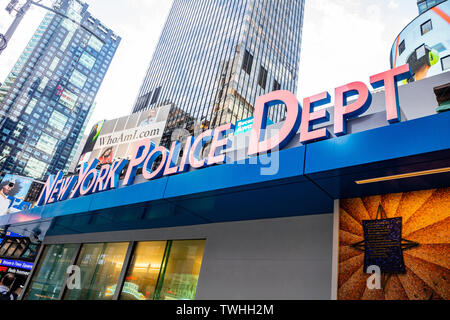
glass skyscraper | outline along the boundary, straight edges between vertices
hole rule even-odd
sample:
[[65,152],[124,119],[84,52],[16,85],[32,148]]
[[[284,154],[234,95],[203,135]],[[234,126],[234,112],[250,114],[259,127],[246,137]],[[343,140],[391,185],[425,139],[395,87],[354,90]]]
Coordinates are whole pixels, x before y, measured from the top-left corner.
[[0,172],[5,172],[23,175],[43,180],[48,175],[67,170],[78,146],[95,104],[94,100],[120,42],[121,38],[87,11],[88,5],[78,0],[58,0],[53,2],[53,9],[58,13],[48,12],[5,81],[0,88]]
[[[174,0],[173,4],[134,106],[133,113],[167,104],[173,104],[173,111],[169,117],[168,128],[170,134],[170,124],[177,126],[183,123],[195,121],[201,123],[201,129],[217,127],[219,125],[248,118],[253,115],[254,105],[257,97],[275,90],[283,89],[296,93],[297,87],[304,7],[304,0]],[[270,109],[269,116],[273,123],[282,120],[285,114],[284,106],[277,106]],[[167,133],[162,142],[167,147]]]

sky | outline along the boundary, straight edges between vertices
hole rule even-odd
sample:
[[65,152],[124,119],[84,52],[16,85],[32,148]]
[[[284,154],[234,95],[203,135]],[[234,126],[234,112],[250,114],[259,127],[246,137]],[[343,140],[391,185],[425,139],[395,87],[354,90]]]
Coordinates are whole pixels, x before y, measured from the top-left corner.
[[[327,90],[331,93],[337,87],[353,81],[362,81],[367,83],[370,76],[390,69],[389,56],[391,47],[397,35],[418,13],[416,0],[306,0],[297,97],[300,102],[305,98]],[[172,4],[172,0],[87,0],[91,13],[123,38],[96,98],[97,105],[86,128],[88,133],[93,124],[103,119],[113,119],[130,114],[140,87]],[[32,8],[22,22],[8,47],[0,57],[0,83],[4,80],[23,50],[45,14],[45,10],[38,8]],[[13,19],[3,9],[10,0],[0,0],[0,32],[4,33]],[[44,4],[49,4],[51,0],[42,0]]]

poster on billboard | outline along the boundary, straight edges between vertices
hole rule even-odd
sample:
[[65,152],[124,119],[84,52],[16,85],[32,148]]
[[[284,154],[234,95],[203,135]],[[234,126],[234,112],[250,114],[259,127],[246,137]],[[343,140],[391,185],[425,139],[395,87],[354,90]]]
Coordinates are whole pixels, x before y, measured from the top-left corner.
[[[338,300],[427,300],[450,299],[450,268],[448,256],[450,245],[450,188],[433,189],[401,193],[379,195],[340,200],[339,223]],[[376,281],[373,274],[379,269],[380,280]],[[372,285],[378,281],[379,287]]]
[[30,203],[24,201],[31,186],[33,182],[33,179],[23,177],[16,175],[6,174],[2,181],[0,183],[0,216],[25,210],[30,207],[32,207]]
[[160,143],[172,105],[166,105],[155,109],[147,110],[124,117],[112,120],[104,121],[96,124],[91,131],[81,156],[78,164],[88,162],[93,159],[99,159],[100,164],[109,164],[118,159],[130,159],[136,144],[143,139],[150,138],[157,146]]
[[105,120],[102,120],[95,124],[91,130],[84,146],[80,156],[79,163],[87,162],[88,161],[96,143],[98,136],[99,136],[105,122]]

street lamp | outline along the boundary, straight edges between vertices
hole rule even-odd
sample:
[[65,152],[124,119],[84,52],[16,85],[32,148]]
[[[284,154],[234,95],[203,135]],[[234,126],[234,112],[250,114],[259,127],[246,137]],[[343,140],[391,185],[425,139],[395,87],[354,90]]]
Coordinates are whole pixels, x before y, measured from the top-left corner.
[[71,21],[87,31],[104,43],[104,41],[96,35],[90,30],[82,25],[78,22],[70,17],[50,7],[41,4],[42,0],[37,1],[27,0],[18,10],[16,7],[19,1],[17,0],[11,0],[7,6],[5,10],[11,14],[14,11],[16,11],[16,16],[14,20],[4,35],[0,33],[0,55],[6,48],[14,33],[27,12],[32,5],[45,9],[61,16]]
[[8,29],[5,34],[0,34],[0,54],[5,50],[12,36],[16,30],[21,21],[33,2],[33,1],[29,0],[17,10],[16,7],[19,1],[17,0],[11,0],[7,6],[5,10],[11,14],[14,10],[17,12],[16,16],[14,20]]

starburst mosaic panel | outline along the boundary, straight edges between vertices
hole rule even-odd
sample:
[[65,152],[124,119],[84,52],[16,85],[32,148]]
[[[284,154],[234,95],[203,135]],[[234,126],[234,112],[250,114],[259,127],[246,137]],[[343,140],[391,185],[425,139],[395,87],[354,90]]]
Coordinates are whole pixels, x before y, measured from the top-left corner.
[[[402,193],[341,200],[339,215],[339,244],[338,299],[347,300],[364,300],[381,299],[394,300],[398,299],[407,300],[450,299],[450,188],[444,188]],[[402,255],[405,267],[405,273],[383,273],[382,289],[368,289],[367,280],[370,274],[364,273],[364,262],[367,255],[368,242],[365,238],[363,224],[381,219],[401,218]]]

